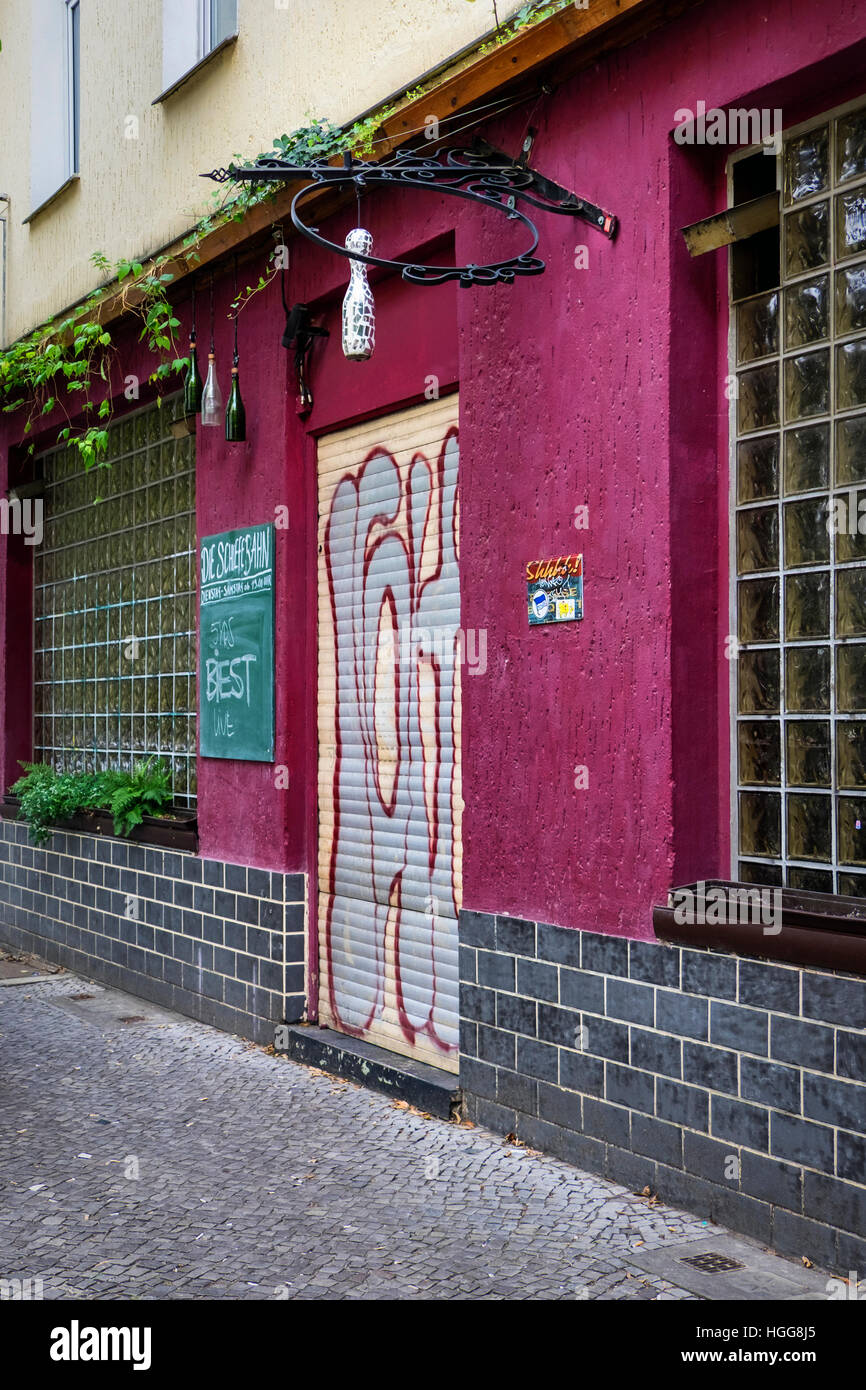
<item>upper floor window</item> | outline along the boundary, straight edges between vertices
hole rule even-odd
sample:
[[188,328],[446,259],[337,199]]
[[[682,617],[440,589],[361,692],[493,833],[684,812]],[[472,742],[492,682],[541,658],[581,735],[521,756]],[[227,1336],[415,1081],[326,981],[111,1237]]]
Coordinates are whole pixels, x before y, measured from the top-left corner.
[[77,174],[79,169],[80,94],[80,0],[32,0],[31,61],[31,215],[45,204]]
[[237,33],[237,0],[163,0],[163,58],[162,73],[163,97],[176,88],[180,82],[217,48]]

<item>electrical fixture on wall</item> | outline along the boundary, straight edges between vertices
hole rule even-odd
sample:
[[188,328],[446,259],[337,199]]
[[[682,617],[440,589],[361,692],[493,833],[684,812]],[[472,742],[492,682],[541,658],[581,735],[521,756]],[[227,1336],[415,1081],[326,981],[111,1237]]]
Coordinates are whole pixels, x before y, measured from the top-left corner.
[[201,414],[203,426],[217,427],[222,423],[222,398],[216,373],[214,342],[214,294],[213,279],[211,276],[210,289],[210,347],[208,355],[208,370],[201,401]]
[[329,338],[329,329],[312,324],[312,312],[307,304],[297,303],[289,311],[283,283],[283,303],[286,314],[286,322],[281,344],[287,349],[293,350],[297,385],[297,413],[302,418],[308,416],[314,406],[313,397],[309,379],[310,360],[316,338]]

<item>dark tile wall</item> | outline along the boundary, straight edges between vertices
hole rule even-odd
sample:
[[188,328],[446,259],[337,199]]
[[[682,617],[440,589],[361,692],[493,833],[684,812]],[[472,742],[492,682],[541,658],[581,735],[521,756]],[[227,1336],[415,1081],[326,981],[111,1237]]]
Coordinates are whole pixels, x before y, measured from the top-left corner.
[[273,1041],[274,1023],[300,1021],[304,1010],[305,876],[278,873],[112,839],[58,831],[44,848],[29,844],[26,825],[0,819],[0,939],[6,945],[33,952],[82,974],[261,1043]]
[[639,1191],[647,1186],[664,1199],[759,1239],[777,1249],[839,1270],[866,1275],[866,979],[772,964],[709,951],[621,939],[466,910],[460,915],[461,1079],[470,1118]]

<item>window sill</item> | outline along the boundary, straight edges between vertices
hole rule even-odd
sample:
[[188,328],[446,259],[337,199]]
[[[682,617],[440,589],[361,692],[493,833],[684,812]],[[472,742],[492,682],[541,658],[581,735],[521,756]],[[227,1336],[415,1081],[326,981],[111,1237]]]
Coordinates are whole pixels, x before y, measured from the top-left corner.
[[239,34],[235,33],[225,38],[172,83],[151,102],[153,106],[164,103],[176,92],[204,68],[208,66],[217,56],[236,43]]
[[[178,807],[170,817],[155,817],[145,816],[142,824],[134,829],[129,836],[115,836],[112,815],[107,811],[80,812],[70,819],[57,822],[56,829],[117,839],[129,843],[137,843],[197,853],[197,812]],[[0,818],[21,822],[19,798],[6,795],[0,803]]]
[[[827,894],[815,894],[722,880],[707,880],[703,885],[707,910],[690,914],[704,917],[713,911],[713,903],[721,904],[718,894],[711,895],[712,889],[723,890],[729,922],[677,921],[677,916],[689,916],[681,910],[685,904],[700,903],[699,884],[689,884],[670,890],[668,905],[655,905],[652,915],[654,932],[658,939],[689,947],[703,947],[794,964],[866,976],[866,900]],[[738,899],[736,908],[730,909],[730,892],[760,894],[755,911],[742,911],[747,899]],[[693,895],[691,900],[676,896],[687,892]],[[759,907],[764,904],[764,921]]]
[[22,219],[22,225],[29,224],[58,200],[64,192],[80,181],[80,174],[76,172],[72,174],[47,198],[40,204],[26,217]]

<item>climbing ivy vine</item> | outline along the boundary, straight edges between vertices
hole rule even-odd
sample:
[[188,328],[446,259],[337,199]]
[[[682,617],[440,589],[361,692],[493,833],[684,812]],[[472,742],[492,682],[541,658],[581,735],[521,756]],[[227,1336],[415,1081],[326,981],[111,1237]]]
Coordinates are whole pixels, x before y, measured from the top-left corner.
[[[112,263],[99,251],[90,260],[108,281],[62,318],[50,320],[0,352],[0,400],[4,413],[25,411],[23,432],[26,439],[41,419],[59,408],[64,416],[56,438],[77,448],[86,470],[106,462],[108,430],[118,389],[118,353],[111,328],[101,322],[101,310],[108,299],[120,296],[120,315],[114,314],[115,320],[137,317],[142,327],[139,336],[156,360],[149,380],[157,385],[185,372],[189,358],[178,355],[176,332],[180,325],[167,291],[174,277],[168,254],[152,258],[146,265],[133,259]],[[376,132],[395,108],[387,107],[368,119],[343,129],[321,119],[275,139],[269,152],[305,165],[350,150],[370,154]],[[200,246],[209,233],[228,221],[242,221],[251,208],[276,196],[274,185],[243,185],[213,195],[208,209],[182,243],[183,257],[190,268],[200,260]],[[280,268],[279,243],[270,254],[265,273],[253,284],[240,288],[230,312],[237,315],[251,298],[269,285]]]
[[[108,425],[113,409],[117,352],[110,330],[100,322],[100,309],[108,294],[103,288],[90,293],[83,303],[61,319],[50,321],[0,352],[0,395],[4,412],[25,411],[24,434],[29,436],[38,420],[60,407],[66,422],[59,429],[57,439],[76,445],[86,468],[94,467],[108,447]],[[141,322],[140,338],[158,359],[151,378],[157,381],[185,368],[187,359],[176,357],[175,330],[180,326],[166,292],[173,276],[164,269],[168,258],[158,258],[145,268],[140,262],[122,261],[113,265],[99,252],[90,258],[99,271],[112,277],[111,293],[120,293],[122,312],[136,316]],[[83,424],[73,429],[72,416],[83,415]]]

